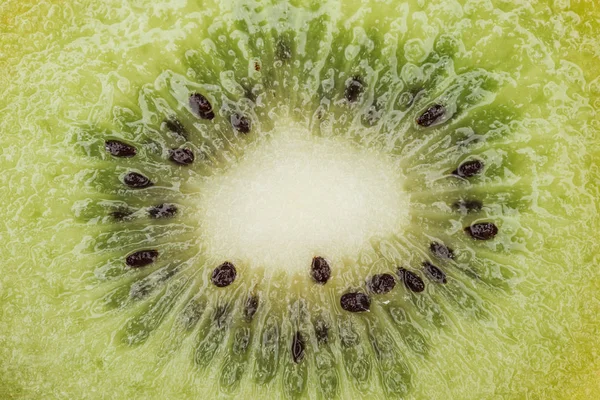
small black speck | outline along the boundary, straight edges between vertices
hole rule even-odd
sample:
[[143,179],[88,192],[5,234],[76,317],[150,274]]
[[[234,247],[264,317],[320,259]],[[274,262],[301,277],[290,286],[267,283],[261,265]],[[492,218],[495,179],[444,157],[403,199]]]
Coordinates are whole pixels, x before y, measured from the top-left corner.
[[378,294],[384,294],[390,292],[394,288],[396,283],[394,278],[391,274],[386,273],[380,274],[373,275],[367,284],[371,292]]
[[352,293],[347,293],[341,296],[340,302],[341,306],[345,311],[354,312],[362,312],[369,311],[370,307],[370,298],[365,294],[361,292],[350,292]]
[[123,183],[129,187],[139,189],[148,187],[153,186],[153,182],[148,178],[140,173],[134,172],[130,172],[125,175],[123,179]]
[[181,122],[177,119],[173,117],[172,118],[165,120],[165,126],[166,126],[168,130],[181,136],[185,138],[187,137],[187,132],[185,128]]
[[441,259],[453,259],[454,257],[454,252],[452,248],[448,247],[440,242],[435,241],[430,244],[430,250],[432,254]]
[[137,153],[137,149],[133,146],[117,140],[106,140],[105,143],[105,150],[113,156],[118,157],[127,158],[135,156]]
[[314,281],[322,285],[323,285],[330,279],[331,275],[331,269],[327,261],[323,258],[317,256],[312,259],[311,268],[311,275]]
[[214,285],[218,287],[224,287],[228,286],[233,283],[237,276],[237,272],[233,264],[229,262],[225,262],[216,268],[215,268],[211,276],[211,280]]
[[169,218],[174,217],[177,213],[178,209],[174,204],[164,203],[153,207],[148,210],[150,217],[156,219],[165,218]]
[[478,160],[469,160],[471,161],[466,161],[460,164],[458,168],[452,172],[452,174],[460,177],[467,178],[472,177],[481,173],[483,169],[484,165],[482,161]]
[[214,119],[215,115],[212,109],[212,106],[208,99],[203,95],[199,93],[194,93],[190,95],[189,102],[191,108],[194,113],[198,116],[203,119],[210,120]]
[[110,213],[110,217],[117,221],[123,221],[128,219],[133,213],[131,210],[121,209],[120,210],[116,210]]
[[180,148],[176,149],[172,149],[170,152],[169,160],[179,165],[185,166],[189,165],[193,163],[195,159],[194,153],[190,149],[184,148]]
[[497,227],[494,223],[488,222],[484,222],[482,223],[476,223],[469,226],[465,228],[465,232],[470,235],[473,239],[480,240],[489,240],[493,238],[497,235],[498,231]]
[[245,134],[249,133],[251,129],[251,123],[250,119],[242,115],[238,114],[233,114],[231,117],[231,123],[234,129],[239,132]]
[[422,279],[415,273],[411,271],[407,270],[403,268],[398,268],[398,275],[408,289],[416,293],[423,292],[425,288],[425,285]]
[[439,119],[445,115],[446,109],[443,105],[435,104],[431,106],[416,119],[417,124],[423,127],[429,127],[438,121]]
[[443,284],[446,284],[447,282],[446,274],[438,267],[434,265],[428,261],[424,261],[422,265],[425,273],[432,281]]
[[138,268],[146,266],[154,262],[157,258],[159,254],[158,250],[150,249],[145,249],[147,250],[142,250],[132,253],[126,257],[126,264],[131,267]]
[[348,102],[353,103],[357,101],[359,97],[364,91],[364,84],[361,78],[357,76],[355,76],[346,83],[346,87],[344,93],[345,98]]

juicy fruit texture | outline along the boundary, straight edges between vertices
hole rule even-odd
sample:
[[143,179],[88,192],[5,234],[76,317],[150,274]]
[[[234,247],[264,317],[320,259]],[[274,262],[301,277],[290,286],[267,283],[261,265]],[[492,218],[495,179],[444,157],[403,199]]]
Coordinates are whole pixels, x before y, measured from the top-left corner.
[[[598,12],[593,3],[440,1],[393,2],[154,2],[142,6],[114,1],[68,5],[18,1],[0,5],[1,159],[2,208],[0,302],[0,393],[9,398],[165,398],[274,396],[285,398],[598,398],[597,320],[599,288],[597,251],[600,103]],[[364,217],[352,219],[361,225],[338,230],[364,239],[359,250],[333,241],[319,250],[317,245],[337,231],[303,227],[293,247],[263,247],[242,234],[249,218],[235,220],[252,202],[233,199],[243,186],[228,185],[245,177],[252,188],[274,178],[265,160],[295,157],[305,178],[323,169],[322,151],[333,142],[353,148],[345,155],[383,154],[390,176],[402,175],[401,185],[379,185],[377,195],[404,200],[396,230],[377,231],[381,199],[366,201]],[[345,169],[336,176],[362,177],[355,193],[386,176],[371,168]],[[292,269],[260,267],[261,262],[307,250],[307,254],[288,261]],[[283,125],[307,134],[300,142],[280,141]],[[303,221],[289,209],[282,209],[286,221]],[[334,213],[314,211],[325,221]],[[277,227],[258,220],[257,227]]]

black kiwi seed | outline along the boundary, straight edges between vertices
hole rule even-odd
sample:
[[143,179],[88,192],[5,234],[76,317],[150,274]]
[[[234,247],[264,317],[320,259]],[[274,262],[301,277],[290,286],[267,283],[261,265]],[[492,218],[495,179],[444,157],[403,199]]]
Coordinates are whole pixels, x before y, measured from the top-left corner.
[[317,256],[312,259],[311,270],[311,275],[315,282],[323,285],[330,279],[331,273],[331,269],[327,261],[323,258]]
[[153,186],[153,182],[148,178],[140,173],[134,172],[130,172],[125,175],[123,179],[123,183],[129,187],[139,189],[148,187]]
[[322,344],[328,342],[328,334],[329,328],[325,321],[321,319],[318,319],[315,323],[315,332],[316,338],[318,343]]
[[148,214],[149,214],[151,218],[157,219],[164,218],[170,218],[176,215],[178,210],[176,206],[172,204],[164,203],[153,207],[148,210]]
[[446,109],[443,105],[435,104],[431,106],[416,119],[417,124],[423,127],[428,127],[432,125],[440,119],[446,113]]
[[132,253],[126,257],[126,264],[131,267],[138,268],[146,266],[154,262],[157,258],[159,254],[158,250],[150,249],[145,249],[147,250],[142,250]]
[[176,133],[184,137],[188,136],[187,135],[187,132],[185,128],[181,122],[175,118],[171,118],[167,120],[165,120],[165,125],[171,132]]
[[233,114],[231,117],[231,123],[234,129],[239,132],[245,134],[249,133],[251,128],[251,120],[246,117],[242,115],[238,114]]
[[484,166],[483,162],[479,160],[469,160],[471,161],[466,161],[460,164],[458,168],[452,172],[452,174],[461,177],[467,178],[480,174]]
[[469,226],[464,229],[466,233],[468,233],[473,239],[480,240],[488,240],[494,238],[498,232],[498,228],[494,223],[488,222],[481,223],[476,223]]
[[116,157],[134,157],[137,153],[137,149],[133,146],[117,140],[106,140],[105,143],[105,148],[107,152]]
[[236,277],[237,273],[235,268],[233,264],[229,262],[225,262],[216,268],[212,272],[211,280],[214,285],[218,287],[224,287],[228,286],[233,283]]
[[169,159],[176,164],[185,166],[193,163],[195,159],[194,153],[190,149],[184,148],[180,148],[176,149],[172,149],[170,152],[170,156]]
[[243,313],[244,315],[244,319],[248,322],[250,322],[253,318],[258,308],[259,303],[259,299],[257,295],[250,295],[246,300]]
[[434,265],[428,261],[424,261],[422,265],[425,273],[432,281],[443,284],[447,283],[446,274],[438,267]]
[[360,95],[364,90],[364,84],[361,78],[355,76],[348,81],[344,92],[345,97],[348,102],[353,103],[357,101]]
[[368,283],[369,290],[377,294],[382,294],[390,292],[394,288],[396,283],[394,277],[390,274],[385,273],[383,274],[377,274],[372,276]]
[[191,108],[194,113],[203,119],[210,120],[214,119],[215,115],[212,110],[212,106],[208,100],[204,95],[198,93],[194,93],[190,95],[189,102]]
[[416,293],[423,292],[425,288],[425,285],[422,279],[418,275],[411,271],[407,270],[403,268],[398,268],[398,274],[400,278],[408,289]]
[[369,311],[370,307],[370,298],[365,294],[361,292],[350,292],[352,293],[347,293],[341,296],[340,302],[341,306],[345,311],[354,312],[360,312]]
[[482,201],[472,199],[468,200],[464,200],[463,199],[459,200],[453,204],[453,208],[457,209],[458,210],[462,213],[478,212],[482,209],[483,205]]
[[300,363],[304,357],[305,343],[301,333],[298,330],[294,335],[291,348],[292,352],[293,359],[295,363]]
[[450,248],[443,244],[435,241],[430,244],[430,249],[431,253],[435,255],[437,257],[443,259],[453,259],[454,257],[454,252],[452,248]]

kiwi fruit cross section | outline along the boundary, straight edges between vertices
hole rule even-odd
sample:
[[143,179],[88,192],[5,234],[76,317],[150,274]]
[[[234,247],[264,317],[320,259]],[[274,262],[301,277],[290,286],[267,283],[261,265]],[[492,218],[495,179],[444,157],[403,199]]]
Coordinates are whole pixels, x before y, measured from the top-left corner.
[[[38,272],[42,332],[55,332],[57,343],[71,338],[54,359],[42,359],[38,371],[24,358],[10,366],[1,364],[8,398],[38,398],[45,391],[61,398],[101,398],[100,389],[111,398],[297,398],[326,399],[559,398],[573,375],[585,376],[593,343],[567,333],[575,323],[584,337],[591,308],[583,305],[600,280],[597,272],[581,283],[599,241],[587,234],[597,217],[597,162],[590,157],[598,148],[599,85],[590,65],[598,62],[599,15],[583,2],[563,10],[555,2],[399,1],[239,1],[136,5],[118,1],[74,8],[55,6],[60,16],[72,15],[66,47],[40,64],[40,77],[65,84],[53,106],[16,102],[25,111],[33,104],[47,111],[15,112],[51,135],[36,151],[54,174],[58,189],[47,189],[57,211],[31,215],[28,220],[54,221],[38,240],[55,275]],[[0,292],[18,294],[17,275],[8,272]],[[57,359],[73,374],[62,380],[52,378]],[[571,221],[579,212],[590,216],[577,231]],[[18,354],[26,347],[13,338],[4,346]],[[40,339],[24,336],[29,349],[42,345]],[[53,152],[67,155],[49,163],[45,156]],[[1,324],[0,339],[13,330]],[[554,28],[540,23],[544,18],[554,21]]]

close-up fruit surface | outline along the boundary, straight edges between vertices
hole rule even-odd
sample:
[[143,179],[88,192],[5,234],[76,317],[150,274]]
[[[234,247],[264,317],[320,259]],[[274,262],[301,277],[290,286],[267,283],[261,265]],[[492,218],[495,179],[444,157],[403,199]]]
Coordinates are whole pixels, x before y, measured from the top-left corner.
[[600,62],[600,7],[592,0],[380,0],[177,0],[38,1],[6,0],[0,4],[0,398],[5,399],[589,399],[600,398]]

